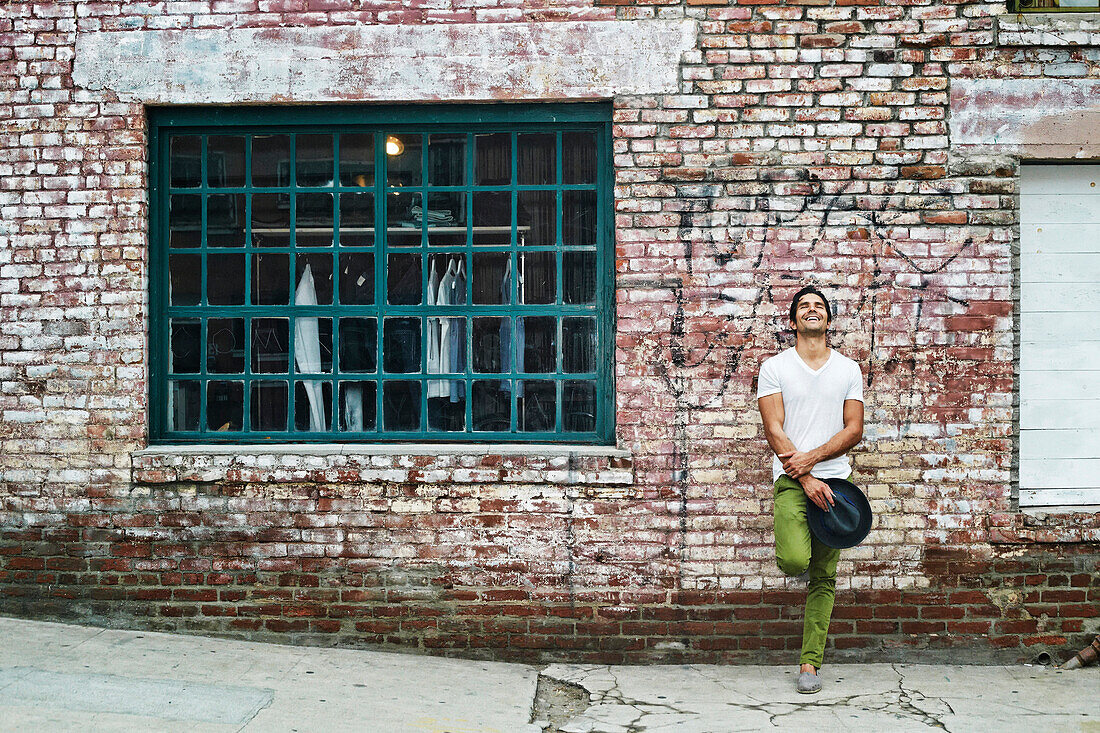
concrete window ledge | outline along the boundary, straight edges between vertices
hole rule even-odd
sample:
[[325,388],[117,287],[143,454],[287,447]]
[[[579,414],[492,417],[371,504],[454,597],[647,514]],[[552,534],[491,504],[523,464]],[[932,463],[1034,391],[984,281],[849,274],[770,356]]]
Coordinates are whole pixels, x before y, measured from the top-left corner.
[[153,446],[132,453],[132,480],[135,484],[214,483],[291,483],[295,482],[408,484],[413,483],[495,484],[504,483],[615,486],[634,485],[632,453],[614,447],[546,444],[384,444],[372,445],[344,444],[297,444],[273,446],[207,445]]
[[1100,13],[1029,13],[998,16],[997,21],[997,43],[1001,46],[1034,46],[1057,47],[1100,46]]

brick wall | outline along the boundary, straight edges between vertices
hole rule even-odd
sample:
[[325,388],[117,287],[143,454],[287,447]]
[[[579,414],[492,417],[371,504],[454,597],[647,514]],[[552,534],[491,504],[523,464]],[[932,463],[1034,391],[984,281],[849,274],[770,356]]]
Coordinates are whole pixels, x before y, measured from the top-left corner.
[[[867,431],[853,463],[878,515],[868,542],[843,554],[830,656],[864,658],[1022,659],[1049,647],[1079,647],[1100,630],[1100,520],[1095,512],[1035,518],[1013,506],[1014,265],[1020,149],[953,143],[951,87],[963,79],[1099,79],[1098,43],[1070,48],[998,43],[998,3],[756,2],[376,2],[364,0],[221,0],[194,2],[11,2],[0,2],[0,488],[0,611],[28,616],[325,644],[376,644],[494,658],[671,661],[790,660],[798,648],[804,583],[780,576],[771,552],[769,466],[753,394],[759,362],[789,342],[784,315],[791,293],[810,280],[835,294],[835,347],[859,361],[866,375]],[[684,18],[698,21],[698,47],[683,56],[680,93],[615,98],[618,445],[630,458],[412,453],[336,459],[282,454],[269,460],[135,457],[146,437],[146,161],[144,106],[114,92],[73,86],[76,36],[116,30]]]

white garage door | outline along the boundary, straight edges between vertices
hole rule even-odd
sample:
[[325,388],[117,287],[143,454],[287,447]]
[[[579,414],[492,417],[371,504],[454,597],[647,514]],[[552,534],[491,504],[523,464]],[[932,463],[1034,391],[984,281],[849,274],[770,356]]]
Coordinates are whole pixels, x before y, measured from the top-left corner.
[[1100,165],[1041,165],[1021,167],[1020,349],[1020,506],[1100,505]]

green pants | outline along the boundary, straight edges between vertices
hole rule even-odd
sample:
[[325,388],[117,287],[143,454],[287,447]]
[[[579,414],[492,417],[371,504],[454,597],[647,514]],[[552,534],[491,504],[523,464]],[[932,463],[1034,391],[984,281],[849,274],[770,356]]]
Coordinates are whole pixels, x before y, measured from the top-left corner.
[[807,498],[800,484],[786,475],[782,475],[774,484],[774,526],[776,559],[781,570],[788,575],[799,575],[809,570],[809,586],[804,616],[803,639],[799,664],[811,664],[818,668],[822,666],[825,644],[835,596],[836,569],[840,551],[822,544],[812,535],[807,522]]

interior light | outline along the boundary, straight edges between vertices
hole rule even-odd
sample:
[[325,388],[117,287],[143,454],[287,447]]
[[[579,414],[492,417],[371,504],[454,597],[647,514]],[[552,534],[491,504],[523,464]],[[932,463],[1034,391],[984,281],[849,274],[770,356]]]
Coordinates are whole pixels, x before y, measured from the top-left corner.
[[404,150],[404,145],[400,139],[395,136],[388,136],[386,140],[386,153],[391,156],[394,156],[402,154]]

